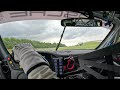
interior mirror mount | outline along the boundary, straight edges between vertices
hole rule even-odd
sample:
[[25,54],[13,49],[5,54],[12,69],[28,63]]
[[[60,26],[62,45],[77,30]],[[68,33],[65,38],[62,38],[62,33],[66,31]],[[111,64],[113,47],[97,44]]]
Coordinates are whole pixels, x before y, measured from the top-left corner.
[[95,19],[83,18],[68,18],[70,19],[65,19],[61,20],[61,24],[62,26],[66,26],[79,27],[101,27],[102,25],[102,21],[100,20]]

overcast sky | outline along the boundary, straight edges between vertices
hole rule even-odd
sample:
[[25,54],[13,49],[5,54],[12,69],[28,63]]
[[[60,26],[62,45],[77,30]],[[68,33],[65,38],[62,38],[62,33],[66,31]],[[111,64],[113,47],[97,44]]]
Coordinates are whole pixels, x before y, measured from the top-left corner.
[[[2,37],[9,37],[24,38],[34,40],[45,42],[58,43],[62,32],[64,27],[62,27],[59,20],[29,20],[27,21],[20,21],[5,23],[0,25],[0,33]],[[98,40],[103,40],[110,30],[105,28],[99,27],[90,27],[92,28],[85,27],[87,28],[83,27],[67,27],[62,40],[62,43],[66,44],[68,46],[75,45],[79,43],[84,42]]]

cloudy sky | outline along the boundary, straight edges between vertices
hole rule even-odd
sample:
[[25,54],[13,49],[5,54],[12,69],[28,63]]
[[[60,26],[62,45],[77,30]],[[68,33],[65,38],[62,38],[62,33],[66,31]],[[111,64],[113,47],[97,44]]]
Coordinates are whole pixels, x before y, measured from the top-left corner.
[[[24,38],[34,40],[45,42],[58,43],[62,32],[64,27],[62,27],[59,20],[29,20],[27,21],[20,21],[5,23],[0,25],[0,33],[2,37],[9,37]],[[99,27],[90,27],[92,28],[84,27],[67,27],[65,32],[61,43],[63,43],[67,45],[68,46],[75,45],[79,43],[84,42],[98,40],[103,40],[110,30],[105,28]]]

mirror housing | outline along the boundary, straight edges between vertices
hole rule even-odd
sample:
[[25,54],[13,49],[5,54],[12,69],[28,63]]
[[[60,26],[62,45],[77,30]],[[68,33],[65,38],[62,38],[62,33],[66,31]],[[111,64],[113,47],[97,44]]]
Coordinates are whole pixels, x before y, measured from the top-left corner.
[[66,26],[79,27],[101,27],[102,25],[102,21],[100,20],[95,19],[83,18],[68,18],[70,19],[65,19],[61,20],[61,24],[62,26]]

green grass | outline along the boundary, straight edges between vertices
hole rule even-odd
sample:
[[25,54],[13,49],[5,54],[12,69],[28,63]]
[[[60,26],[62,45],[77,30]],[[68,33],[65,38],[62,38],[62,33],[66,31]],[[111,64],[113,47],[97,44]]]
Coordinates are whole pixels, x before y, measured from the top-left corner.
[[[87,42],[80,46],[79,44],[79,46],[75,46],[63,47],[59,47],[58,51],[59,50],[72,50],[85,49],[95,49],[100,43],[101,42],[90,41],[92,42]],[[36,48],[37,51],[55,51],[55,48]],[[12,49],[8,49],[11,54]]]
[[86,42],[88,43],[84,43],[84,44],[80,46],[81,45],[77,46],[73,46],[65,47],[60,47],[59,50],[72,50],[85,49],[94,49],[101,43],[99,42]]

